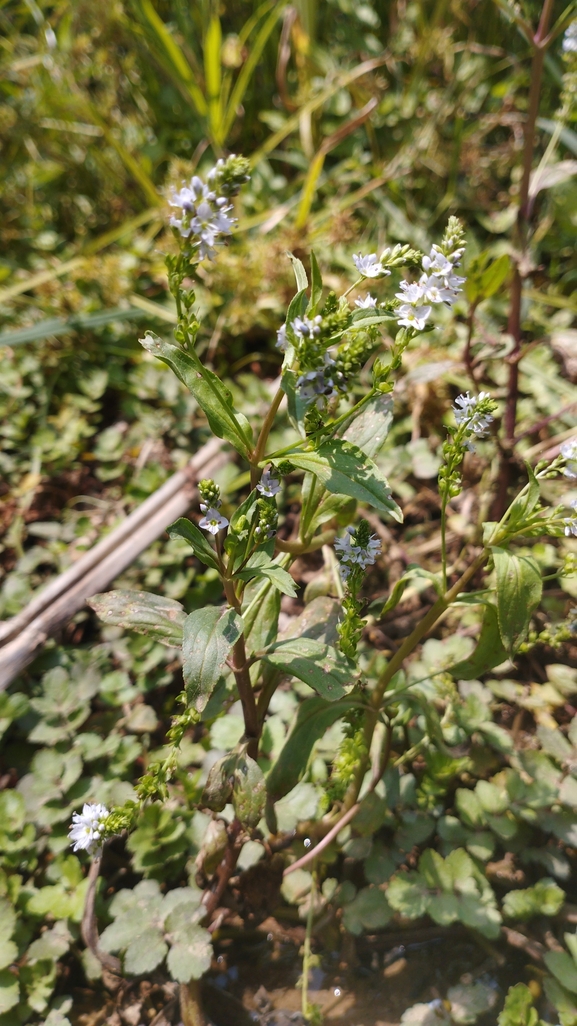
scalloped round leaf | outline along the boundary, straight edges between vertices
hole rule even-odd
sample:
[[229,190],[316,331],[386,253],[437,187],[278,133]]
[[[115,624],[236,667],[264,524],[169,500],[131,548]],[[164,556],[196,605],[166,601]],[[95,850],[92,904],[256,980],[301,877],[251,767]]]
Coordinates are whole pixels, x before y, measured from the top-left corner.
[[345,928],[355,935],[359,935],[365,930],[380,929],[387,925],[393,916],[393,912],[385,895],[377,886],[370,885],[358,892],[352,902],[344,907],[343,914],[343,921]]
[[179,942],[171,946],[167,959],[167,966],[172,977],[179,982],[186,983],[193,979],[200,979],[210,966],[213,952],[210,933],[202,927],[196,926],[190,929],[186,942]]
[[459,984],[449,989],[447,997],[451,1005],[451,1017],[455,1022],[464,1026],[472,1026],[480,1016],[490,1011],[495,1005],[498,999],[498,989],[480,980],[472,984]]
[[9,970],[0,970],[0,1014],[4,1014],[20,1002],[20,989],[18,980]]
[[164,958],[168,949],[161,932],[155,927],[148,927],[128,945],[124,960],[124,967],[125,971],[135,975],[139,975],[154,970]]

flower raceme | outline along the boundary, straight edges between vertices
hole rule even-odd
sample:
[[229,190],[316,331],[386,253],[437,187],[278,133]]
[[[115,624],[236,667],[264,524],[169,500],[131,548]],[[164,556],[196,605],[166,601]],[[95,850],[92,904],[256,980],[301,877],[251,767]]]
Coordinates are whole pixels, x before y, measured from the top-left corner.
[[459,427],[464,426],[466,430],[472,432],[479,437],[482,437],[494,419],[491,414],[494,404],[489,393],[481,391],[477,396],[471,397],[468,392],[460,395],[456,398],[453,408],[456,422]]
[[169,201],[170,206],[180,211],[180,216],[172,215],[169,223],[197,252],[198,259],[214,258],[215,246],[222,243],[226,237],[231,235],[236,219],[229,216],[233,208],[229,201],[247,179],[248,162],[242,158],[237,157],[233,154],[225,161],[220,159],[208,175],[208,184],[195,174],[191,179],[189,185],[183,184],[180,190],[174,190]]
[[71,826],[69,830],[69,838],[73,846],[73,851],[85,850],[90,854],[98,853],[102,846],[103,841],[102,832],[103,825],[109,814],[108,809],[102,804],[84,803],[82,813],[73,813]]
[[336,539],[334,545],[340,564],[340,572],[343,580],[347,581],[354,569],[358,568],[364,571],[369,565],[373,565],[382,548],[381,543],[375,536],[369,534],[367,521],[361,521],[357,528],[351,525],[346,528],[345,536]]

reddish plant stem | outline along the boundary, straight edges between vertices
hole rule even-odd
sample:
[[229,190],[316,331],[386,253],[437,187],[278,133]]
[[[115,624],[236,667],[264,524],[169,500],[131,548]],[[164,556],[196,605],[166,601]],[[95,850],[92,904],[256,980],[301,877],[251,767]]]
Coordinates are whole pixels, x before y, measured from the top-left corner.
[[[509,372],[509,380],[503,425],[505,438],[505,447],[510,447],[514,438],[518,392],[518,355],[521,349],[521,308],[531,210],[529,191],[535,144],[535,137],[546,47],[546,38],[553,7],[554,0],[544,0],[538,29],[533,39],[533,61],[531,67],[531,84],[529,94],[529,107],[525,126],[523,154],[523,170],[515,233],[516,258],[511,287],[511,302],[507,328],[514,341]],[[502,470],[508,480],[508,470]]]
[[260,727],[255,696],[250,677],[250,672],[247,659],[244,635],[241,636],[233,647],[231,664],[235,678],[243,712],[245,735],[248,742],[247,755],[256,761],[258,753],[258,746],[260,734]]
[[215,874],[215,881],[213,887],[206,890],[203,896],[202,901],[206,909],[205,922],[207,921],[220,904],[222,897],[230,879],[234,872],[241,848],[238,840],[242,830],[242,826],[239,820],[235,818],[230,827],[228,833],[228,844],[223,858]]
[[[117,957],[102,950],[100,946],[97,923],[95,913],[95,902],[97,885],[101,864],[101,857],[95,857],[90,866],[88,877],[88,886],[81,925],[81,935],[87,947],[100,963],[105,971],[117,978],[121,979],[121,962]],[[104,985],[108,985],[106,979]]]

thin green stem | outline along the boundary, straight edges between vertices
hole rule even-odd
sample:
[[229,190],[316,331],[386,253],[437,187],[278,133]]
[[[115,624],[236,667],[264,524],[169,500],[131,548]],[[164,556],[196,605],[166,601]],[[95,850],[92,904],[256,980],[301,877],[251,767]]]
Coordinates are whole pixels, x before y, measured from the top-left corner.
[[441,513],[441,549],[442,571],[442,583],[443,591],[446,592],[447,588],[447,557],[446,534],[446,519],[447,497],[445,493],[442,498]]
[[302,991],[301,1009],[303,1018],[307,1021],[309,1017],[308,988],[309,984],[309,974],[311,958],[311,940],[314,915],[314,908],[316,896],[316,871],[313,867],[311,887],[310,902],[307,918],[303,956]]
[[[364,736],[365,751],[369,753],[376,724],[379,718],[384,695],[392,679],[401,668],[405,660],[415,649],[419,643],[481,567],[485,564],[489,552],[485,548],[454,585],[438,599],[393,656],[378,681],[371,695],[365,719]],[[345,798],[344,806],[347,810],[356,803],[368,765],[368,753],[360,760],[352,782]]]
[[366,280],[364,276],[361,275],[343,294],[342,299],[346,298],[351,292]]
[[263,422],[256,445],[253,451],[251,458],[251,489],[255,488],[260,476],[258,465],[263,458],[266,445],[273,423],[285,393],[280,387],[276,393],[273,399]]

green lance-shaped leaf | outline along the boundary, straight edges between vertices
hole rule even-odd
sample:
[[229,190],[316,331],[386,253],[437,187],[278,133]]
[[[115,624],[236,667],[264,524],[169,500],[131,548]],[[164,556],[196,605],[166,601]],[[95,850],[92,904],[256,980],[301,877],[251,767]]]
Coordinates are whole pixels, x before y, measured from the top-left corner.
[[542,593],[542,579],[538,564],[531,557],[514,554],[495,545],[492,549],[495,565],[496,575],[498,623],[503,644],[508,654],[512,656],[527,633],[532,614],[539,604]]
[[492,603],[487,603],[484,609],[483,620],[477,645],[470,658],[462,661],[449,668],[449,672],[457,679],[468,680],[478,679],[480,675],[504,662],[507,657],[507,653],[501,640],[497,609]]
[[308,285],[308,280],[305,268],[301,260],[288,251],[287,254],[292,264],[298,291],[301,292],[307,289]]
[[293,597],[297,594],[295,583],[290,574],[277,562],[271,560],[269,555],[265,552],[258,550],[250,557],[245,568],[235,573],[234,577],[246,581],[263,578],[270,580],[274,587],[283,594]]
[[565,951],[547,951],[544,956],[544,960],[547,967],[556,979],[568,990],[573,994],[577,994],[577,965],[569,953]]
[[147,332],[140,343],[148,351],[171,367],[195,398],[207,417],[211,429],[217,437],[226,438],[243,457],[247,458],[252,449],[251,429],[245,417],[233,409],[231,393],[215,374],[203,365],[194,350],[185,351],[174,345],[165,342],[152,332]]
[[344,699],[333,703],[329,703],[315,695],[301,703],[295,724],[276,761],[269,772],[266,781],[267,791],[272,801],[277,801],[294,788],[306,768],[310,754],[314,745],[334,723],[341,718],[358,703],[358,699]]
[[291,676],[295,676],[313,688],[320,696],[328,701],[336,701],[345,695],[345,686],[354,682],[355,665],[336,649],[315,639],[302,637],[278,642],[263,655],[263,660]]
[[92,607],[104,623],[123,627],[151,637],[168,646],[181,647],[183,636],[183,625],[186,618],[184,607],[178,602],[160,595],[142,591],[114,590],[109,592],[96,594],[87,600],[87,604]]
[[357,445],[370,459],[376,456],[385,442],[393,422],[393,401],[390,395],[377,392],[362,407],[359,412],[348,421],[339,429],[338,436],[351,443]]
[[183,673],[188,701],[199,713],[204,709],[214,688],[223,674],[226,660],[232,647],[242,634],[243,626],[241,617],[232,609],[209,606],[188,615],[183,626]]
[[311,250],[311,296],[307,312],[314,316],[315,313],[322,297],[323,285],[322,276],[314,251]]
[[273,463],[286,459],[300,469],[313,473],[330,492],[349,496],[374,507],[383,512],[387,512],[397,521],[402,522],[402,513],[391,496],[391,490],[386,479],[374,463],[358,446],[343,440],[334,438],[321,443],[317,449],[308,451],[296,450],[284,453],[277,458],[271,457]]
[[198,559],[200,559],[206,565],[218,570],[218,562],[214,551],[201,531],[193,522],[186,518],[182,517],[166,529],[170,539],[181,539],[186,541],[190,545]]

